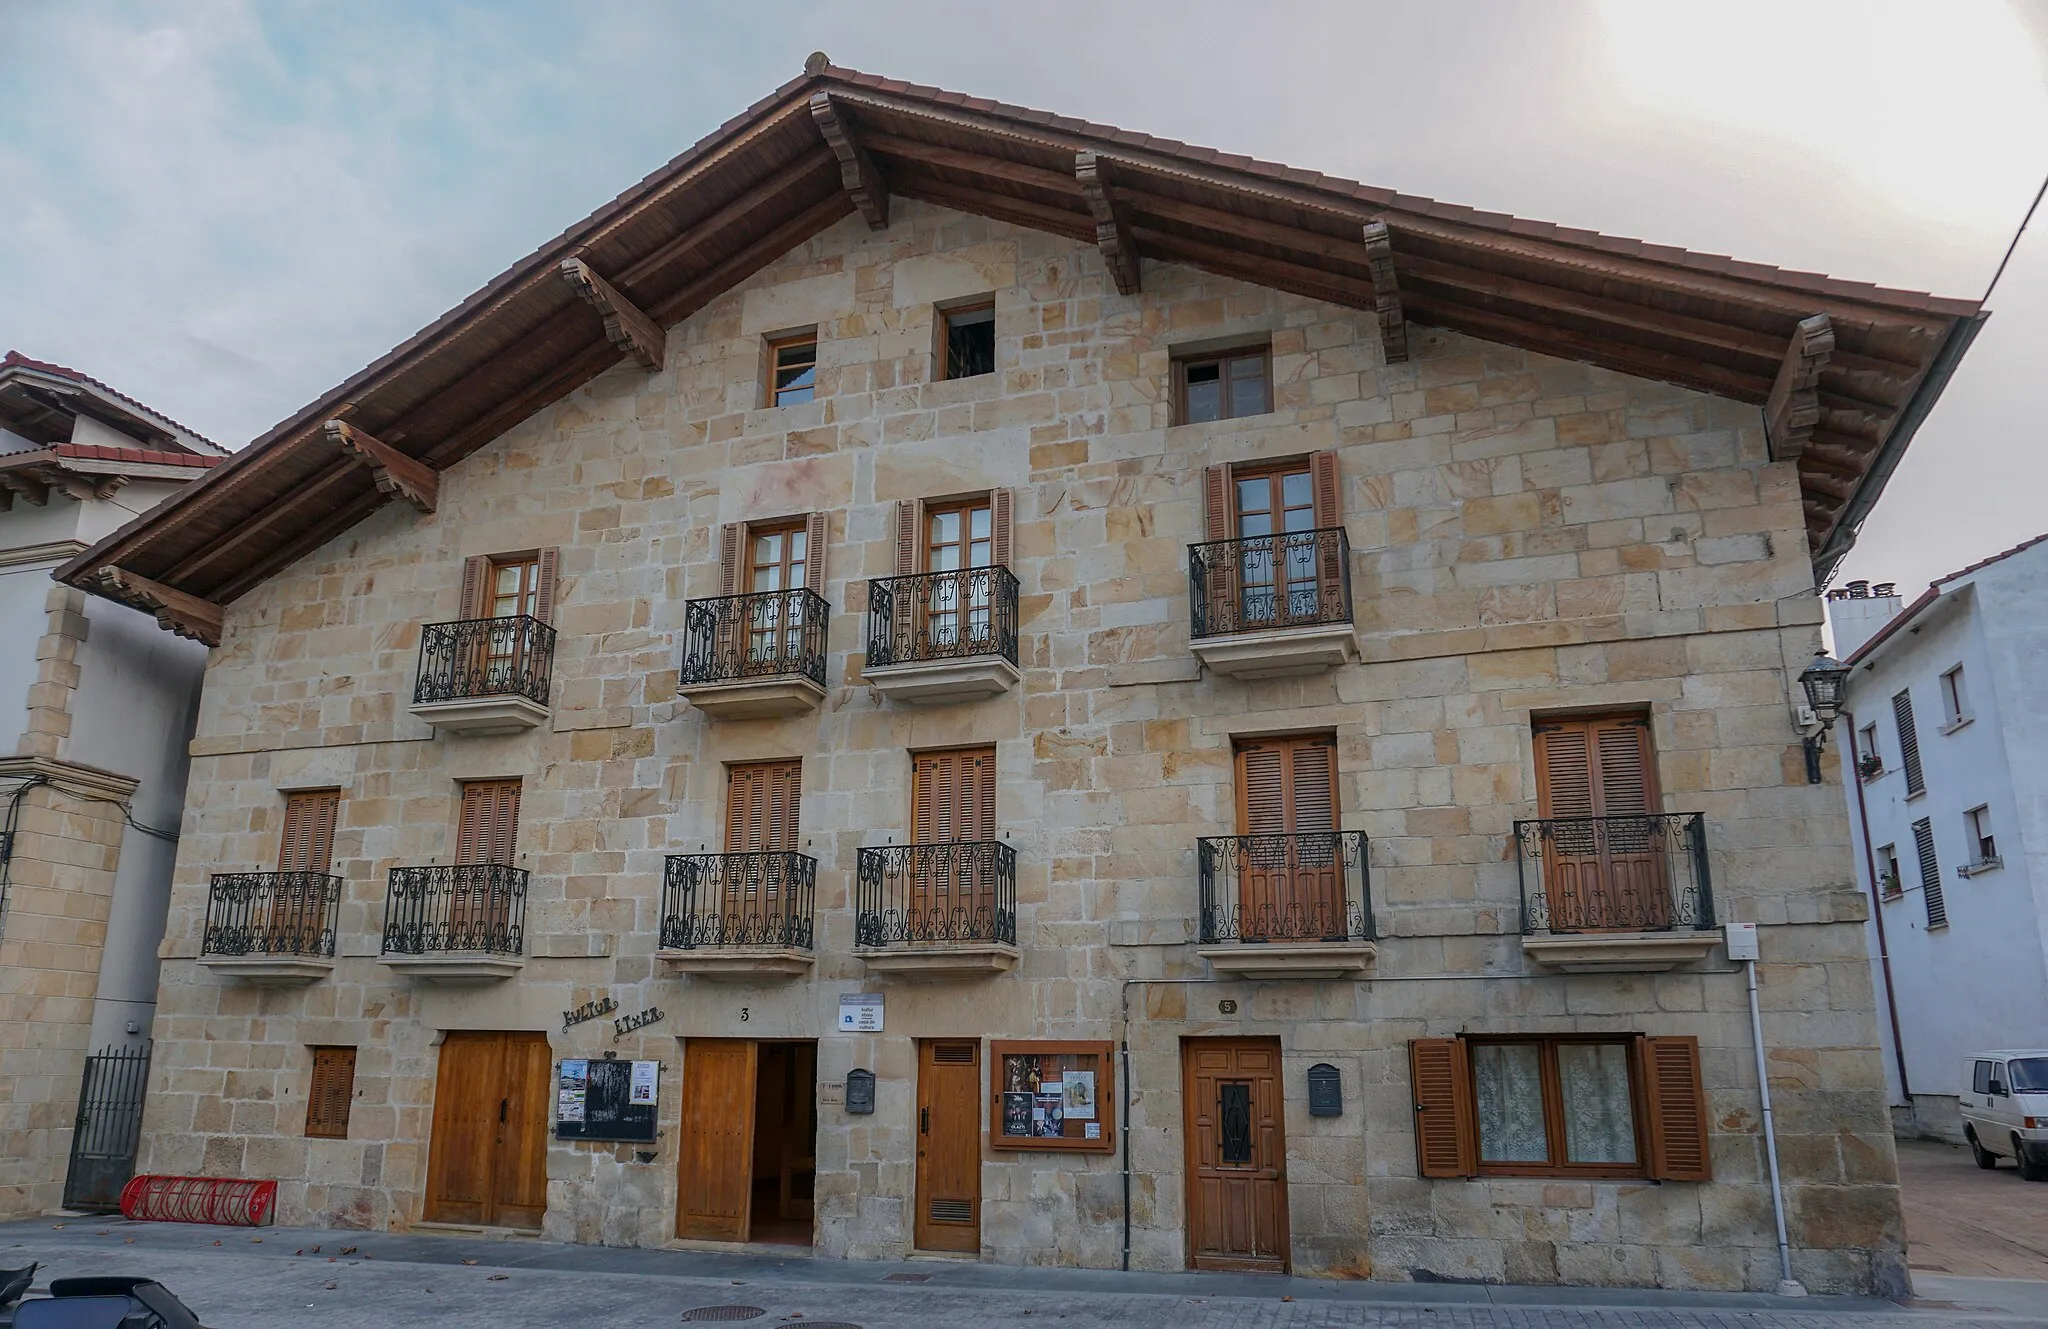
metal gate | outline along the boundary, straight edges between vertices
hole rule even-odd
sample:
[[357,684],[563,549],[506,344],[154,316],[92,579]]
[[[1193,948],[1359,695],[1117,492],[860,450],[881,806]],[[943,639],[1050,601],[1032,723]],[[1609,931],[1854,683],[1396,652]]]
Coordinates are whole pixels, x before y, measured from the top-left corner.
[[106,1049],[85,1059],[63,1200],[65,1208],[84,1210],[117,1210],[121,1192],[133,1173],[140,1132],[151,1050],[148,1044],[133,1050]]

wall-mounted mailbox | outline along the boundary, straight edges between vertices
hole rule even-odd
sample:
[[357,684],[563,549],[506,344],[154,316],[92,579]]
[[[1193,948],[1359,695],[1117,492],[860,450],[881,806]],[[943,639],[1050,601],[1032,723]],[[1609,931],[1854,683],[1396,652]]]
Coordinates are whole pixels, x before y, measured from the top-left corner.
[[1319,1063],[1309,1068],[1307,1075],[1309,1110],[1312,1117],[1333,1117],[1342,1115],[1342,1097],[1340,1071],[1329,1063]]
[[854,1069],[847,1074],[845,1097],[845,1110],[848,1114],[869,1115],[875,1111],[875,1073],[865,1069]]

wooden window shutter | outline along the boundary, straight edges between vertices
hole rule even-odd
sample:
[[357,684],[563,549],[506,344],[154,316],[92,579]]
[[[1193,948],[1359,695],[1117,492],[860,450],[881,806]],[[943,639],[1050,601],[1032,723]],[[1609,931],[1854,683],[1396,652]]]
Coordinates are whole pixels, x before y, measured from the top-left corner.
[[558,550],[552,547],[539,550],[537,564],[536,617],[543,623],[552,623],[559,577]]
[[805,522],[806,548],[805,587],[821,597],[825,591],[825,558],[829,527],[828,514],[815,512],[807,515]]
[[1538,721],[1534,732],[1539,818],[1550,819],[1636,815],[1657,811],[1661,801],[1657,791],[1654,751],[1646,719],[1637,715],[1580,720]]
[[287,796],[283,829],[278,856],[278,871],[327,873],[331,865],[333,833],[338,815],[339,790],[294,792]]
[[992,840],[996,835],[996,799],[997,789],[995,755],[993,748],[970,754],[974,796],[975,818],[965,827],[967,839]]
[[721,526],[719,536],[720,596],[731,596],[740,593],[740,555],[744,542],[744,523],[731,523]]
[[510,865],[514,862],[521,782],[514,780],[469,781],[463,784],[456,859],[459,864],[492,863]]
[[475,555],[465,559],[463,567],[461,602],[458,619],[469,620],[486,617],[492,566],[488,555]]
[[1212,542],[1231,539],[1234,535],[1231,466],[1226,463],[1204,467],[1205,539]]
[[1337,830],[1336,776],[1334,747],[1327,737],[1256,740],[1238,748],[1239,814],[1242,835],[1274,835],[1325,832]]
[[794,852],[799,846],[798,812],[801,793],[800,760],[791,760],[734,766],[730,769],[726,845],[727,853],[770,852]]
[[912,835],[913,843],[938,843],[995,839],[996,778],[994,749],[985,748],[916,754],[913,760]]
[[1649,1171],[1653,1179],[1703,1182],[1711,1179],[1709,1124],[1697,1038],[1691,1037],[1645,1037],[1637,1039],[1650,1141]]
[[1470,1079],[1465,1046],[1461,1039],[1418,1039],[1410,1041],[1411,1075],[1418,1173],[1424,1177],[1470,1177],[1476,1174],[1476,1146],[1472,1118]]
[[1930,819],[1924,818],[1913,823],[1911,827],[1914,838],[1927,925],[1930,930],[1948,927],[1939,861]]
[[896,574],[900,576],[913,574],[918,571],[919,533],[921,502],[917,500],[896,500],[894,518]]
[[1341,508],[1341,485],[1337,452],[1330,450],[1320,450],[1310,454],[1309,458],[1315,523],[1318,528],[1327,528],[1341,525],[1343,520]]
[[313,1052],[313,1067],[308,1099],[305,1135],[311,1138],[347,1139],[357,1049],[353,1047],[314,1047]]
[[1910,691],[1900,691],[1892,700],[1902,761],[1908,793],[1918,794],[1924,789],[1924,778]]
[[1011,565],[1013,554],[1013,493],[1008,489],[994,489],[990,493],[991,515],[991,561],[994,566],[1007,568]]

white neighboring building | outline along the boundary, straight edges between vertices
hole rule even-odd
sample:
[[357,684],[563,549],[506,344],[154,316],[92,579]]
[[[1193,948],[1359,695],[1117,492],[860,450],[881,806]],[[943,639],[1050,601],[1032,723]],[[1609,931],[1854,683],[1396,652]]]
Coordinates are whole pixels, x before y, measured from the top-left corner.
[[[50,570],[152,508],[227,458],[219,446],[84,374],[8,352],[0,361],[0,1219],[50,1211],[60,1203],[88,1050],[140,1048],[150,1036],[169,890],[206,647],[161,631],[151,615],[53,581]],[[122,1175],[117,1159],[93,1171],[98,1190],[114,1184]]]
[[2048,673],[2048,534],[1942,578],[1909,606],[1883,586],[1856,583],[1828,595],[1836,652],[1851,668],[1844,717],[1837,726],[1861,884],[1877,898],[1869,931],[1882,1031],[1891,1045],[1887,1073],[1901,1131],[1961,1140],[1957,1101],[1969,1053],[1984,1048],[2039,1045],[2048,1035],[2048,709],[2041,704]]

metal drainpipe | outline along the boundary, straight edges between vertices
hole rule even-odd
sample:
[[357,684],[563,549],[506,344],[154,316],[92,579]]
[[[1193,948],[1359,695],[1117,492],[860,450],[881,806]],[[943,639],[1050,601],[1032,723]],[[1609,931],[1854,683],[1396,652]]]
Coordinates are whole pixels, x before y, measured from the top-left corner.
[[1744,960],[1743,964],[1747,977],[1748,998],[1759,1081],[1762,1118],[1766,1147],[1777,1241],[1781,1262],[1781,1280],[1776,1290],[1779,1295],[1791,1297],[1807,1296],[1806,1288],[1792,1276],[1787,1229],[1767,1070],[1765,1046],[1757,992],[1756,960]]
[[1876,926],[1894,1054],[1903,1096],[1909,1109],[1913,1104],[1903,1050],[1903,1043],[1890,962],[1883,907],[1874,865],[1874,854],[1861,773],[1857,768],[1860,762],[1854,713],[1845,709],[1841,713],[1848,725],[1849,777],[1854,781],[1859,824],[1874,921]]

